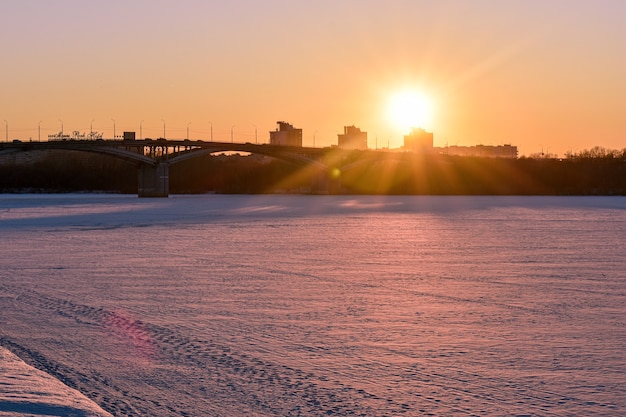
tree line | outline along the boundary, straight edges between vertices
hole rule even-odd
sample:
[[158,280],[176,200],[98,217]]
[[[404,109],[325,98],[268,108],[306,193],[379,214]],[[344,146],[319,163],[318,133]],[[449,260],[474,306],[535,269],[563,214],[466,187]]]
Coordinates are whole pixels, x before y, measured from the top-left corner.
[[[342,171],[321,172],[313,166],[295,165],[260,155],[242,156],[209,155],[190,159],[170,167],[170,194],[219,193],[319,193],[374,194],[489,195],[626,195],[626,149],[619,151],[596,147],[588,150],[566,154],[566,158],[528,157],[513,159],[388,153],[389,159],[367,151],[354,151],[342,160],[340,166],[350,167]],[[40,151],[26,157],[3,157],[0,161],[0,192],[104,192],[133,194],[137,192],[137,166],[113,157],[73,151]]]

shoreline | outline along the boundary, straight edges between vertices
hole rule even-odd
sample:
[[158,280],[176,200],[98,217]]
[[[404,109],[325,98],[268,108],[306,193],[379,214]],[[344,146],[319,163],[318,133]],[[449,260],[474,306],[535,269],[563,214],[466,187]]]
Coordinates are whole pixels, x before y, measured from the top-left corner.
[[94,402],[78,391],[67,386],[52,376],[27,364],[18,356],[4,347],[0,345],[0,417],[18,417],[34,415],[68,415],[84,417],[112,417],[112,415],[101,408]]

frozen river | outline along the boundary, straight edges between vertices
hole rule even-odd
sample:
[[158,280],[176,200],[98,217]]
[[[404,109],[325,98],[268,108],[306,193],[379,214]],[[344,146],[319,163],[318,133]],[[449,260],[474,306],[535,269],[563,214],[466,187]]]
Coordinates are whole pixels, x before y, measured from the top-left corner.
[[[139,199],[135,196],[87,195],[0,195],[0,346],[86,396],[114,416],[620,416],[626,415],[626,197],[497,197],[173,196],[167,199]],[[0,383],[0,416],[7,401]]]

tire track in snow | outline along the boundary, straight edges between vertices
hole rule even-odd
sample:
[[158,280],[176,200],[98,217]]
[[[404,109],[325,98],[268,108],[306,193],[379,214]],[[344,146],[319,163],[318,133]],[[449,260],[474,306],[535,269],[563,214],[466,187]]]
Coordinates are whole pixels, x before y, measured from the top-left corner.
[[[199,411],[219,413],[225,409],[251,415],[349,415],[361,413],[368,415],[430,413],[434,415],[476,415],[476,399],[489,410],[486,414],[507,414],[516,409],[518,415],[562,415],[559,407],[564,404],[570,407],[597,411],[599,415],[610,411],[611,404],[588,404],[582,399],[478,374],[465,372],[456,367],[435,366],[438,372],[429,371],[428,359],[406,357],[419,362],[418,366],[398,368],[392,392],[380,396],[375,371],[368,377],[354,382],[354,375],[299,358],[296,363],[291,363],[267,346],[278,346],[278,340],[270,334],[256,335],[253,326],[243,325],[241,330],[250,333],[245,337],[260,350],[265,349],[264,359],[243,353],[237,348],[209,339],[186,336],[183,331],[151,323],[112,311],[32,292],[26,293],[3,285],[4,294],[14,292],[16,302],[40,309],[81,325],[113,333],[117,338],[126,340],[143,355],[166,369],[165,375],[148,375],[148,384],[163,385],[168,373],[193,377],[180,388],[185,399],[177,402],[167,396],[160,398],[156,392],[136,389],[101,370],[86,371],[77,364],[55,361],[33,348],[2,338],[0,342],[6,347],[31,361],[35,366],[53,375],[71,387],[78,389],[114,415],[193,415]],[[374,371],[383,370],[388,364],[371,358],[385,356],[384,348],[378,347],[379,352],[358,357],[357,361],[371,366]],[[388,351],[395,355],[406,356],[406,352]]]
[[[185,385],[185,389],[195,389],[222,404],[236,399],[240,407],[254,415],[376,415],[382,410],[402,414],[407,412],[406,405],[380,398],[361,389],[334,386],[316,375],[295,368],[268,362],[239,352],[235,349],[210,340],[197,340],[165,327],[122,316],[114,312],[31,292],[19,294],[18,302],[34,306],[85,326],[95,326],[103,330],[113,327],[120,337],[129,337],[133,341],[152,341],[154,346],[150,353],[158,365],[193,368],[192,372],[198,379]],[[53,375],[68,385],[82,392],[114,415],[155,415],[155,408],[163,407],[166,401],[144,398],[141,391],[133,394],[127,387],[116,385],[111,377],[92,371],[88,373],[77,370],[77,364],[64,364],[53,361],[37,350],[3,339],[8,348],[25,357],[37,367]],[[193,411],[169,405],[168,415],[193,415]],[[201,400],[191,401],[197,405]]]
[[[590,401],[569,393],[560,393],[555,391],[517,382],[513,382],[492,376],[466,372],[457,367],[436,365],[439,372],[428,372],[424,370],[418,370],[414,366],[410,371],[404,369],[406,382],[413,382],[417,376],[425,387],[436,387],[447,392],[453,391],[472,399],[483,398],[485,403],[490,403],[490,410],[500,410],[505,414],[516,408],[521,415],[532,410],[539,415],[561,415],[560,407],[593,410],[599,414],[616,409],[616,404]],[[469,298],[424,291],[409,290],[402,288],[388,288],[376,283],[353,282],[304,272],[296,272],[273,267],[262,268],[257,265],[248,265],[244,263],[238,263],[231,266],[256,272],[260,269],[267,273],[282,275],[291,278],[295,276],[306,279],[339,284],[350,287],[383,288],[389,290],[401,291],[416,297],[424,297],[464,304],[467,303],[540,315],[546,314],[545,310],[531,307],[516,305],[480,298]],[[325,371],[326,376],[333,375],[344,381],[349,380],[352,376],[335,369],[324,369],[309,361],[309,366]],[[279,340],[273,338],[269,333],[255,339],[257,347],[276,345]],[[442,403],[440,399],[425,396],[416,392],[405,391],[408,396],[418,396],[436,404]],[[360,357],[360,362],[369,362],[379,369],[383,369],[387,365],[383,362]],[[448,404],[451,411],[472,414],[472,412],[462,407]],[[427,366],[434,361],[423,358],[411,358],[419,361],[427,370],[432,368]],[[394,351],[393,354],[407,357],[407,353]],[[382,358],[386,354],[381,352],[378,356]],[[376,381],[372,380],[370,385],[376,385]],[[562,313],[550,311],[554,314],[560,315]],[[358,383],[367,383],[361,379]],[[377,347],[387,352],[385,348]]]

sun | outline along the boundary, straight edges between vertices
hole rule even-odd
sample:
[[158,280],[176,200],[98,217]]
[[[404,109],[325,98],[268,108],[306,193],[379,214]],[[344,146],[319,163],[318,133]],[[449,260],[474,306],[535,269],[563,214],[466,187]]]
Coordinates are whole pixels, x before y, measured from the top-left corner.
[[432,129],[433,106],[431,100],[424,94],[415,90],[405,90],[394,93],[389,99],[387,106],[387,116],[390,123],[397,129],[403,132],[407,132],[414,128]]

